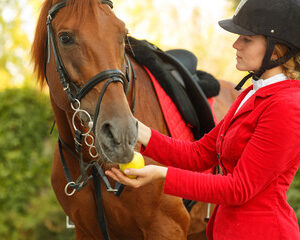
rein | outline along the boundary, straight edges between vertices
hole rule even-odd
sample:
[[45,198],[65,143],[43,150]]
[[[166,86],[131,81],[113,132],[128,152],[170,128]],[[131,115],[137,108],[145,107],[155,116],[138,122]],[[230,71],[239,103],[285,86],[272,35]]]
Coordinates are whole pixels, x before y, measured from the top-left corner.
[[[47,26],[47,39],[45,49],[44,70],[47,83],[46,69],[51,57],[51,46],[52,48],[57,72],[64,91],[65,91],[70,102],[70,106],[74,112],[72,118],[72,123],[75,134],[74,139],[75,153],[70,146],[67,145],[59,135],[58,138],[58,144],[60,157],[67,182],[65,189],[65,195],[72,196],[76,191],[80,191],[93,177],[95,187],[98,210],[98,221],[105,240],[109,240],[104,214],[102,209],[101,190],[99,174],[103,180],[108,192],[114,192],[115,196],[120,196],[125,186],[117,182],[115,188],[112,188],[98,161],[100,158],[95,146],[95,130],[98,116],[100,112],[101,103],[106,90],[111,83],[118,82],[122,83],[127,97],[131,84],[130,79],[133,79],[134,94],[133,98],[132,111],[134,113],[136,93],[136,77],[134,69],[128,57],[125,52],[126,75],[119,69],[106,70],[99,73],[86,82],[83,86],[79,87],[72,81],[64,65],[58,49],[53,27],[52,22],[58,12],[67,5],[67,0],[64,0],[56,4],[49,10],[46,24]],[[97,84],[106,81],[99,95],[93,119],[87,111],[81,108],[80,102]],[[63,153],[63,147],[71,154],[74,159],[78,160],[81,174],[75,181],[72,178]],[[89,154],[93,160],[88,163],[84,162],[83,157],[83,142],[89,149]],[[79,117],[82,126],[87,127],[88,131],[83,132],[76,125],[76,121]],[[85,115],[88,120],[84,126],[78,115]],[[113,3],[109,0],[102,0],[102,4],[106,4],[113,8]],[[88,176],[87,172],[90,167],[92,170],[92,175]],[[74,189],[70,192],[67,190],[70,188]],[[127,85],[125,83],[127,79]]]

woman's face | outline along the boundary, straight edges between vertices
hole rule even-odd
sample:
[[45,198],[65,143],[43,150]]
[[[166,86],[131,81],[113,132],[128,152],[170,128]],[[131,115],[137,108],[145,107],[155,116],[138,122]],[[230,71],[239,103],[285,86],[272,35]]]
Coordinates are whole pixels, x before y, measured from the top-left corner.
[[233,45],[233,47],[237,50],[236,54],[237,58],[236,57],[237,61],[236,68],[241,71],[257,71],[261,67],[262,63],[266,50],[266,41],[265,37],[261,35],[249,36],[240,35]]

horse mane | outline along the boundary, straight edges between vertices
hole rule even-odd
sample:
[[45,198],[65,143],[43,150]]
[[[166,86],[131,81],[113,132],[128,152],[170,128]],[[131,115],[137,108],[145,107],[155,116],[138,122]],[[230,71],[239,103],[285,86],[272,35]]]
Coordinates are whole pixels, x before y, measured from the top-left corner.
[[[48,12],[53,5],[61,1],[62,0],[45,0],[42,6],[40,14],[37,23],[34,40],[31,49],[31,60],[34,65],[34,71],[37,76],[37,81],[42,88],[45,84],[44,61],[46,52],[45,52],[47,32],[47,28],[46,24]],[[96,12],[97,7],[101,7],[99,0],[67,0],[66,13],[64,16],[63,21],[71,17],[72,16],[76,16],[76,24],[82,24],[87,16],[91,17],[91,15],[97,16],[97,10]]]

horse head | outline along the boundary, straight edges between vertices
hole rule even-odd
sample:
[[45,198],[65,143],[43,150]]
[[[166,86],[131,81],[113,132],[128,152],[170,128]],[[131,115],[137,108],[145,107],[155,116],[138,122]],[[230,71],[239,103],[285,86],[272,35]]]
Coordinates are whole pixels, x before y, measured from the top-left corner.
[[90,157],[96,159],[99,153],[101,159],[107,163],[127,163],[132,159],[134,146],[137,140],[137,122],[131,111],[125,92],[131,95],[133,90],[130,77],[130,63],[125,53],[125,42],[127,34],[127,30],[124,23],[115,16],[112,10],[112,3],[107,0],[70,0],[56,1],[46,0],[41,13],[32,50],[33,59],[35,64],[35,69],[42,83],[47,80],[51,96],[58,107],[67,113],[69,125],[76,142],[81,138],[82,144],[89,148]]

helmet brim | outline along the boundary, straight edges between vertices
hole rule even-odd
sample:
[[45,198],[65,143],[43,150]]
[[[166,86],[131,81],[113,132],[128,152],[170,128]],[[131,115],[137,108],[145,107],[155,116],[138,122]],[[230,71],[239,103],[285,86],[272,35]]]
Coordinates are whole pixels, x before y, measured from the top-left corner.
[[227,31],[229,31],[229,32],[241,35],[248,35],[246,36],[258,35],[238,25],[233,22],[233,19],[225,19],[227,20],[222,20],[218,22],[220,26],[221,27]]

